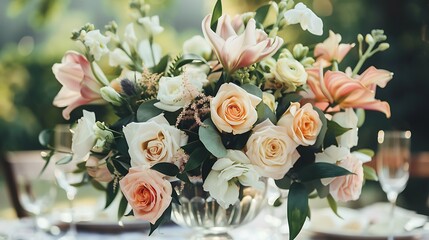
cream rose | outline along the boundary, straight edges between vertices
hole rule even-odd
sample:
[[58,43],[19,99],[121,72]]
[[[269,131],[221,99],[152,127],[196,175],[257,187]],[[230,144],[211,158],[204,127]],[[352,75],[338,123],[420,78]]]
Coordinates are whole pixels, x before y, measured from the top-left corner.
[[157,221],[170,204],[172,199],[171,195],[172,193],[172,187],[169,181],[165,180],[162,174],[154,170],[142,168],[130,168],[127,175],[119,181],[120,188],[133,210],[134,216],[140,219],[146,220],[153,224]]
[[263,102],[274,112],[275,112],[276,106],[277,106],[274,95],[270,93],[266,92],[263,92]]
[[354,200],[358,199],[361,193],[364,177],[362,162],[353,154],[349,154],[346,159],[339,162],[338,166],[342,167],[348,170],[354,174],[344,175],[346,176],[337,177],[333,179],[329,186],[329,191],[335,200],[343,202]]
[[159,90],[157,95],[157,99],[161,101],[154,104],[157,108],[167,111],[173,112],[178,110],[183,107],[190,102],[197,96],[201,93],[204,84],[208,83],[207,76],[203,69],[191,66],[187,66],[183,74],[175,77],[161,77],[159,84]]
[[358,130],[357,126],[358,122],[358,118],[353,109],[351,108],[347,108],[344,112],[340,112],[333,115],[332,120],[339,124],[341,126],[345,128],[351,128],[351,129],[341,135],[336,137],[336,138],[338,145],[343,147],[350,148],[357,146],[358,142]]
[[300,156],[296,149],[297,145],[289,136],[284,128],[285,127],[276,126],[268,119],[254,127],[253,132],[246,145],[246,154],[255,168],[261,176],[277,179],[283,178],[284,176],[294,164]]
[[211,101],[210,107],[211,113],[211,119],[218,129],[220,131],[234,134],[241,134],[249,131],[257,120],[257,112],[255,108],[261,101],[260,98],[248,93],[243,89],[232,83],[224,83],[220,88],[217,94]]
[[281,58],[276,62],[276,67],[271,69],[271,72],[274,74],[276,81],[282,83],[288,92],[294,91],[300,86],[305,85],[308,75],[304,68],[302,64],[296,60],[291,58]]
[[83,110],[83,117],[79,119],[77,124],[75,128],[73,129],[73,133],[71,149],[73,153],[73,161],[81,161],[86,160],[89,156],[89,154],[95,143],[97,138],[95,132],[96,117],[94,113],[89,111]]
[[131,159],[131,167],[142,166],[151,166],[160,162],[173,162],[174,156],[181,146],[185,145],[187,142],[188,136],[182,131],[170,125],[163,115],[161,114],[142,123],[133,122],[124,127],[123,130],[126,140],[129,146],[129,152]]
[[322,122],[319,117],[318,113],[315,111],[310,103],[305,104],[304,106],[300,108],[300,104],[297,102],[293,102],[288,109],[280,119],[277,124],[278,126],[282,126],[286,128],[289,135],[295,142],[299,145],[307,146],[312,145],[316,142],[318,135],[322,127]]
[[204,190],[209,192],[212,197],[219,203],[219,205],[226,209],[237,201],[239,196],[239,187],[238,182],[244,186],[250,186],[262,190],[264,185],[259,179],[259,175],[253,167],[246,155],[242,151],[236,150],[227,150],[227,155],[223,158],[218,159],[213,166],[203,185]]

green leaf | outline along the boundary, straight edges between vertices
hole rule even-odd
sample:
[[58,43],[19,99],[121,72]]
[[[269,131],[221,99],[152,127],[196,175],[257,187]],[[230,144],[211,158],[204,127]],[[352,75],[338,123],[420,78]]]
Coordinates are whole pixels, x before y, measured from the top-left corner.
[[191,142],[181,147],[186,153],[190,154],[195,150],[198,148],[203,146],[202,142],[200,140],[196,140],[196,141]]
[[274,207],[278,207],[282,205],[283,203],[284,202],[282,197],[280,196],[274,201],[273,206]]
[[269,4],[259,7],[256,11],[256,13],[254,17],[255,21],[256,21],[262,25],[266,18],[271,5]]
[[364,124],[365,120],[365,111],[366,110],[362,109],[358,108],[360,109],[356,109],[356,115],[358,116],[358,120],[357,127],[360,127]]
[[268,119],[274,124],[278,123],[277,122],[277,120],[276,116],[272,110],[262,101],[256,106],[256,110],[258,115],[258,119],[256,123],[257,124],[261,123],[262,122],[267,119]]
[[72,161],[73,157],[72,155],[69,155],[65,156],[60,159],[55,163],[58,165],[63,165],[68,163]]
[[287,213],[289,228],[289,235],[290,233],[289,239],[292,240],[299,234],[309,213],[308,200],[308,193],[304,185],[298,182],[294,182],[291,186],[289,192],[287,204],[288,214]]
[[93,179],[91,179],[91,183],[94,188],[101,191],[106,191],[106,187],[105,187],[99,182]]
[[162,224],[170,220],[171,215],[171,211],[172,207],[171,202],[168,208],[167,208],[161,216],[155,223],[155,224],[150,223],[150,229],[149,236]]
[[128,202],[125,196],[122,195],[121,201],[120,201],[118,209],[118,220],[120,220],[124,215],[126,211],[128,204]]
[[41,152],[42,159],[45,160],[45,163],[42,169],[39,174],[40,177],[41,175],[46,169],[49,164],[52,157],[55,153],[55,150],[50,150],[47,154],[45,151]]
[[201,165],[205,160],[209,159],[211,155],[209,151],[203,147],[201,147],[196,149],[190,154],[190,156],[188,162],[186,163],[184,171],[187,172],[195,169],[201,166]]
[[327,125],[327,120],[324,114],[319,108],[315,107],[312,108],[319,114],[319,117],[322,123],[322,127],[320,131],[316,141],[314,145],[312,146],[315,148],[320,148],[322,145],[324,141],[325,136],[328,128]]
[[258,87],[252,84],[245,84],[240,87],[242,88],[247,92],[262,99],[263,95],[263,94],[262,90]]
[[217,1],[213,10],[212,15],[210,26],[213,31],[216,31],[217,26],[218,22],[218,20],[222,15],[222,4],[221,0],[217,0]]
[[337,122],[333,121],[327,120],[328,131],[333,132],[333,133],[336,137],[340,136],[346,132],[352,129],[350,128],[345,128],[339,125]]
[[158,64],[152,68],[152,72],[155,74],[157,74],[164,73],[168,65],[168,64],[170,57],[168,54],[164,56],[160,59],[160,60]]
[[50,146],[51,143],[53,138],[54,131],[51,129],[43,129],[39,134],[38,138],[39,142],[42,146],[46,147]]
[[178,173],[176,177],[180,180],[187,183],[191,183],[190,182],[188,175],[185,173]]
[[340,218],[342,218],[338,213],[338,208],[337,203],[334,198],[333,198],[331,194],[328,194],[327,199],[329,205],[333,212]]
[[290,178],[286,175],[281,179],[275,180],[275,182],[276,186],[282,189],[289,189],[292,183],[292,179]]
[[317,163],[310,164],[300,169],[297,173],[299,179],[303,182],[308,182],[313,180],[325,178],[336,177],[345,175],[352,174],[351,172],[346,169],[333,164],[322,162],[315,162]]
[[359,152],[368,156],[372,158],[372,156],[373,158],[375,154],[373,150],[369,149],[360,149],[356,151]]
[[179,196],[178,196],[176,191],[172,185],[172,187],[173,189],[171,197],[172,197],[172,203],[174,203],[180,205],[181,205],[179,198]]
[[119,187],[115,182],[114,180],[113,180],[108,183],[106,193],[106,200],[105,209],[110,206],[111,202],[112,203],[116,196],[119,191]]
[[161,162],[162,163],[158,163],[151,167],[151,169],[155,170],[165,175],[170,176],[176,176],[179,172],[179,168],[175,165],[171,163]]
[[286,95],[280,99],[278,105],[277,104],[276,115],[277,119],[281,119],[280,118],[286,111],[290,106],[291,102],[299,102],[302,98],[303,97],[299,94],[295,93],[291,93]]
[[174,67],[175,67],[176,70],[187,64],[194,62],[194,61],[206,63],[207,65],[207,61],[202,57],[198,55],[194,54],[184,54],[176,63]]
[[209,150],[212,154],[218,158],[221,158],[227,155],[227,151],[224,145],[223,146],[222,140],[220,134],[210,118],[209,118],[204,121],[202,126],[199,129],[199,133],[200,141],[203,143],[207,150]]
[[138,109],[137,112],[137,121],[140,122],[145,122],[150,119],[162,113],[163,111],[154,106],[154,102],[155,103],[159,100],[154,99],[149,101],[148,101],[141,104]]
[[376,171],[372,168],[368,166],[364,165],[363,164],[364,178],[364,179],[374,181],[378,181],[378,177]]

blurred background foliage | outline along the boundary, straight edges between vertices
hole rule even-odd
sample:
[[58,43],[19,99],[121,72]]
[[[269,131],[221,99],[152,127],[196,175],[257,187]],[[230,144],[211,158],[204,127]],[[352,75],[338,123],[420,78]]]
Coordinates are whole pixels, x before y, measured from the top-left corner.
[[[70,40],[71,32],[88,22],[94,23],[97,28],[101,28],[113,19],[123,28],[130,19],[127,1],[103,0],[0,0],[0,88],[0,150],[27,150],[40,148],[37,138],[38,134],[42,129],[51,128],[60,123],[71,123],[81,116],[80,110],[74,111],[69,122],[61,118],[61,110],[52,106],[52,101],[61,86],[55,79],[50,68],[53,64],[60,61],[65,52],[70,49],[80,50],[78,46]],[[324,20],[324,36],[318,37],[299,30],[299,26],[292,26],[282,33],[289,47],[300,41],[311,46],[316,42],[321,42],[327,37],[329,29],[341,34],[345,43],[356,42],[357,33],[367,34],[374,28],[384,29],[391,47],[388,51],[376,55],[367,62],[363,69],[372,65],[395,72],[394,78],[385,89],[377,89],[378,98],[390,102],[392,117],[386,120],[382,113],[367,111],[365,126],[360,131],[359,147],[369,147],[376,150],[376,134],[379,129],[408,129],[412,131],[412,148],[414,152],[429,151],[429,93],[429,0],[303,0],[305,4],[314,10]],[[178,54],[184,40],[195,34],[201,34],[201,20],[212,8],[214,1],[188,0],[152,0],[152,14],[158,14],[165,31],[156,41],[160,43],[165,53]],[[429,188],[426,178],[411,180],[399,202],[429,215],[426,201]],[[232,14],[249,11],[266,2],[266,0],[229,0],[223,1],[228,13]],[[96,112],[103,119],[109,118],[109,106],[91,106],[86,108]],[[347,57],[341,65],[342,69],[357,62],[357,46]],[[378,188],[367,195],[367,202],[376,199],[384,194]]]

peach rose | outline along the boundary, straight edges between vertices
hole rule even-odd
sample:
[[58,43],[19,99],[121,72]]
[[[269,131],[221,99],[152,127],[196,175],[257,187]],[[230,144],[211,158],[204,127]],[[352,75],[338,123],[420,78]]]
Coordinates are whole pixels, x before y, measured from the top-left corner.
[[140,219],[146,220],[153,224],[156,222],[168,207],[171,202],[172,187],[169,181],[165,180],[162,174],[154,170],[146,168],[136,168],[134,167],[129,169],[129,173],[123,178],[119,182],[121,190],[132,208],[134,213],[134,216]]
[[279,126],[285,127],[290,137],[299,145],[307,146],[312,145],[316,142],[319,133],[322,127],[322,122],[319,117],[319,114],[315,111],[310,103],[305,104],[304,106],[300,108],[300,104],[297,102],[293,102],[288,109],[280,119],[277,124]]
[[104,157],[106,158],[100,159],[94,156],[90,155],[90,156],[87,160],[85,165],[87,169],[88,174],[92,177],[97,181],[102,182],[109,182],[113,179],[112,175],[108,169],[107,166],[106,160],[109,156]]
[[296,149],[297,145],[289,136],[285,128],[280,126],[276,126],[268,119],[254,127],[253,132],[246,144],[246,153],[254,167],[261,176],[277,179],[283,178],[284,176],[294,164],[300,156]]
[[329,186],[329,191],[335,200],[343,202],[354,200],[357,200],[360,196],[364,178],[362,163],[354,154],[349,154],[345,159],[339,162],[338,166],[342,167],[355,174],[344,175],[346,176],[337,177],[333,179]]
[[249,131],[257,120],[257,112],[255,108],[261,101],[260,98],[248,93],[243,89],[232,83],[226,83],[221,86],[217,94],[211,101],[210,107],[211,113],[211,119],[218,129],[219,131],[236,134],[241,134]]

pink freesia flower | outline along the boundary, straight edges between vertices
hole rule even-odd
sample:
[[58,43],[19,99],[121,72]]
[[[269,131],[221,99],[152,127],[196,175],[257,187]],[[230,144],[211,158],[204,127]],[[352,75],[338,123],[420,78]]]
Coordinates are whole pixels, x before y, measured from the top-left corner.
[[336,34],[330,30],[329,33],[329,37],[322,43],[318,43],[315,48],[314,52],[314,56],[317,58],[317,62],[321,64],[324,67],[330,66],[333,61],[341,62],[345,56],[356,44],[340,44],[341,40],[341,34]]
[[386,102],[375,99],[375,92],[376,86],[385,87],[388,81],[392,79],[393,74],[389,71],[376,69],[373,65],[360,75],[355,78],[350,77],[346,73],[338,71],[328,71],[322,76],[321,70],[313,69],[307,70],[309,75],[308,84],[315,96],[316,104],[319,108],[324,109],[329,105],[333,105],[337,104],[341,109],[350,108],[360,108],[379,111],[385,113],[388,118],[390,117],[390,105]]
[[213,48],[215,53],[225,69],[229,72],[233,72],[236,70],[250,65],[274,54],[279,49],[283,43],[283,39],[277,37],[273,38],[269,38],[265,32],[256,28],[256,23],[254,19],[250,19],[243,33],[239,35],[237,33],[234,29],[231,19],[228,15],[224,15],[219,18],[217,28],[215,33],[210,27],[211,15],[207,15],[202,22],[202,28],[205,38],[209,41]]
[[79,106],[91,103],[101,103],[105,101],[100,97],[99,89],[103,86],[94,78],[89,61],[82,55],[73,51],[68,51],[64,56],[61,63],[57,63],[53,65],[52,70],[56,78],[63,86],[55,98],[53,104],[58,107],[66,107],[63,111],[63,117],[68,120],[70,117],[70,112]]

